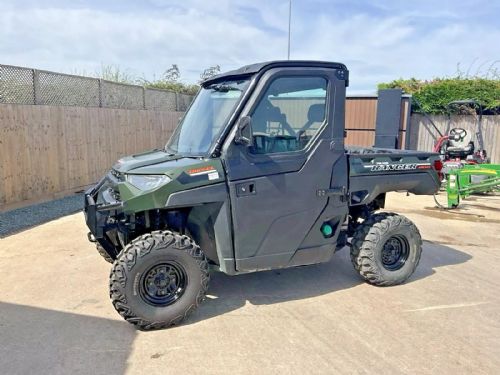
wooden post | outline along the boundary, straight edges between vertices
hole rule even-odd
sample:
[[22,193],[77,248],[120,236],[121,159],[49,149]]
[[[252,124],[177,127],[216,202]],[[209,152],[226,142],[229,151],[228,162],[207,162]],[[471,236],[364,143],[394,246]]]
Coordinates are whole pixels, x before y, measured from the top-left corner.
[[98,79],[98,93],[99,107],[103,108],[103,103],[102,86],[102,79]]
[[38,105],[38,104],[42,104],[41,102],[39,82],[39,74],[38,70],[34,69],[32,69],[33,75],[33,91],[34,97],[33,104]]

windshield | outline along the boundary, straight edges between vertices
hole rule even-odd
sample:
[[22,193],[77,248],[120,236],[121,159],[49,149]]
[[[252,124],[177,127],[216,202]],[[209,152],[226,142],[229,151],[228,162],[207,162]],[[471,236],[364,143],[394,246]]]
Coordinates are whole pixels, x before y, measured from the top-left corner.
[[166,151],[171,153],[189,156],[203,156],[210,150],[211,146],[220,134],[227,122],[236,105],[249,83],[248,79],[221,82],[202,88],[166,146]]

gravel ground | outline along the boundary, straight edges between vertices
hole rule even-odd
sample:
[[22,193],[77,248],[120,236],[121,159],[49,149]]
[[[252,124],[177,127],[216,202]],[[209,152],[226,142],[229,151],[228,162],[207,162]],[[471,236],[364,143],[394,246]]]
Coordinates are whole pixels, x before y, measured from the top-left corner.
[[0,238],[26,229],[73,213],[83,209],[83,193],[46,202],[12,210],[4,212],[0,212]]

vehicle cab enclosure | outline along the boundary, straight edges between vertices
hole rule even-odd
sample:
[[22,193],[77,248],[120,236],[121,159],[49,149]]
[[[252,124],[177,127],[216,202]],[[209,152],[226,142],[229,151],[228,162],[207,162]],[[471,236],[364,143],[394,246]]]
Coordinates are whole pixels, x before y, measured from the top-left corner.
[[[91,231],[89,238],[98,242],[113,259],[135,237],[155,230],[168,229],[192,237],[202,249],[212,266],[230,274],[324,262],[329,260],[338,245],[343,245],[351,232],[348,223],[354,224],[367,213],[383,206],[385,191],[404,190],[426,195],[437,190],[438,181],[433,162],[439,158],[437,154],[366,149],[346,150],[344,146],[345,89],[348,84],[348,72],[344,64],[306,61],[279,61],[252,65],[211,78],[205,82],[165,148],[120,159],[100,182],[85,194],[86,221]],[[398,167],[381,167],[385,165],[402,165]]]

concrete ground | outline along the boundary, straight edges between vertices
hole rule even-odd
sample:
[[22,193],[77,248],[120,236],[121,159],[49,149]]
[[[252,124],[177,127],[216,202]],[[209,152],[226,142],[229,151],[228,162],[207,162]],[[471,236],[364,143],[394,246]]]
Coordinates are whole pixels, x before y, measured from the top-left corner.
[[233,277],[217,274],[213,276],[208,299],[184,325],[163,331],[139,332],[120,318],[111,305],[108,295],[108,273],[110,268],[87,241],[82,213],[61,218],[0,240],[0,374],[50,373],[67,374],[175,373],[385,373],[453,373],[500,374],[500,197],[473,197],[459,210],[446,212],[435,209],[432,197],[421,197],[390,194],[387,209],[401,213],[415,221],[425,239],[422,259],[417,271],[405,285],[380,289],[363,283],[351,267],[347,247],[326,264]]

